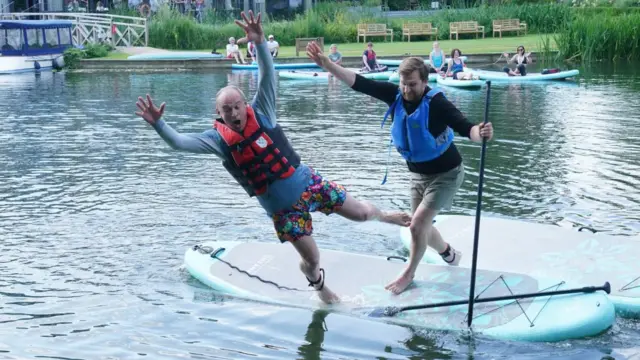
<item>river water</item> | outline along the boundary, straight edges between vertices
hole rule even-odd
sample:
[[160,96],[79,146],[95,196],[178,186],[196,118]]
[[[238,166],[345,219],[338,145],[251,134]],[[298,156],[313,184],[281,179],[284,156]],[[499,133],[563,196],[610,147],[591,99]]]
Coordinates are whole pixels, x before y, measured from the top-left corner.
[[[201,241],[220,239],[276,242],[272,226],[254,200],[248,198],[213,156],[179,153],[171,150],[144,121],[134,115],[136,97],[150,92],[157,102],[167,101],[165,120],[181,132],[198,132],[211,127],[214,94],[222,86],[232,81],[253,97],[257,84],[257,73],[218,71],[197,73],[145,73],[119,72],[32,74],[0,77],[0,118],[2,122],[0,160],[0,357],[10,359],[41,358],[72,359],[165,359],[188,358],[244,359],[363,359],[538,358],[543,354],[555,358],[640,358],[640,321],[618,319],[614,327],[598,337],[549,344],[510,342],[451,333],[429,331],[336,314],[253,303],[217,294],[191,277],[181,266],[185,249]],[[633,66],[586,68],[575,83],[492,85],[490,115],[496,137],[487,148],[482,214],[558,224],[565,227],[587,226],[619,236],[640,236],[640,75]],[[410,210],[405,165],[395,153],[391,158],[389,183],[380,186],[387,158],[388,129],[379,129],[386,105],[336,83],[315,84],[278,81],[278,118],[302,158],[326,176],[345,185],[353,195],[387,209]],[[404,254],[396,228],[376,223],[353,223],[338,217],[314,216],[315,236],[320,247],[382,255]],[[467,175],[450,213],[475,215],[480,146],[457,136]],[[474,122],[481,122],[484,113],[485,91],[446,89],[447,96]]]

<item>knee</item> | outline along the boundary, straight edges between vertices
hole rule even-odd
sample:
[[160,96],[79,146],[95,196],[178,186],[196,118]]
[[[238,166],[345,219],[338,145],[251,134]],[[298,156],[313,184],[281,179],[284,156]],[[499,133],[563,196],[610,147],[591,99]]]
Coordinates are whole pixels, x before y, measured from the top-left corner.
[[427,234],[429,233],[431,227],[431,223],[425,223],[421,221],[415,222],[413,220],[409,227],[409,229],[413,239],[418,239],[423,237]]
[[368,221],[373,220],[374,216],[375,210],[374,206],[367,202],[363,201],[362,202],[360,208],[355,213],[353,217],[353,220],[359,222],[364,222]]

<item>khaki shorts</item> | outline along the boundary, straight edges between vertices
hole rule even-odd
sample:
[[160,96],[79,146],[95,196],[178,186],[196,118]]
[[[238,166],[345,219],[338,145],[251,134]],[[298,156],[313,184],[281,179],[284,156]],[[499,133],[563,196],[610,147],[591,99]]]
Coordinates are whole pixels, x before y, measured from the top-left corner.
[[414,173],[411,173],[411,198],[412,214],[422,202],[428,209],[439,211],[443,209],[450,209],[452,205],[455,194],[462,184],[464,177],[464,168],[462,164],[444,173],[430,175]]

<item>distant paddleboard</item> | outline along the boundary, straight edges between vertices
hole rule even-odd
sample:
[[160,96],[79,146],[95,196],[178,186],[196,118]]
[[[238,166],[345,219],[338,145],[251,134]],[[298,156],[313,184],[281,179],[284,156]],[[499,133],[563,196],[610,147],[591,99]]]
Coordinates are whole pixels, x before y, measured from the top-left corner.
[[[380,59],[379,59],[377,61],[380,65],[395,66],[399,66],[400,64],[403,60]],[[466,61],[468,57],[464,56],[459,57],[464,61]],[[430,64],[430,60],[426,59],[424,61],[425,64]],[[445,58],[445,63],[449,61],[452,58]]]
[[542,81],[565,80],[579,75],[579,70],[569,70],[546,74],[538,73],[528,73],[524,76],[509,76],[506,72],[498,71],[493,71],[474,69],[466,69],[466,71],[471,72],[479,77],[480,79],[485,80],[508,82],[527,82]]
[[[291,70],[289,71],[279,71],[278,73],[279,77],[288,79],[301,80],[316,80],[327,81],[328,79],[335,78],[329,72],[321,71],[307,71]],[[366,78],[383,80],[387,80],[392,73],[391,71],[371,72],[365,72],[360,69],[356,68],[347,68],[356,73],[361,75]]]
[[[184,261],[190,274],[213,289],[236,296],[299,307],[315,308],[324,306],[299,270],[299,255],[290,244],[253,242],[213,241],[199,244],[186,250]],[[342,303],[330,307],[337,311],[357,315],[360,308],[412,305],[469,299],[470,270],[458,267],[423,264],[419,267],[412,286],[400,295],[393,295],[383,287],[398,276],[405,267],[403,260],[323,249],[321,253],[322,266],[326,271],[326,284],[341,297]],[[612,304],[602,292],[544,296],[526,299],[474,304],[473,328],[476,332],[502,339],[533,341],[556,341],[595,335],[609,328],[615,320],[615,312]],[[566,289],[572,285],[560,281],[538,278],[523,274],[477,270],[476,297],[481,298]],[[439,330],[467,331],[466,319],[468,304],[422,310],[405,311],[385,320]]]
[[[640,252],[640,243],[638,239],[567,229],[558,226],[522,221],[482,216],[480,226],[477,268],[493,271],[504,271],[522,273],[535,277],[549,277],[562,279],[579,287],[584,286],[597,285],[606,281],[610,282],[612,288],[609,296],[620,316],[640,318],[640,262],[637,257]],[[435,226],[445,241],[450,242],[453,247],[464,252],[459,266],[471,267],[475,222],[475,216],[443,215],[436,218]],[[423,259],[427,262],[437,264],[446,264],[433,248],[428,248]],[[407,228],[401,228],[401,240],[405,247],[409,248],[411,241],[410,233]]]
[[482,80],[456,80],[451,77],[442,78],[441,76],[437,76],[437,84],[445,86],[463,88],[474,88],[478,89],[482,87],[486,82]]
[[141,54],[129,56],[127,59],[130,60],[184,60],[207,59],[221,59],[223,55],[219,54],[214,54],[205,52],[189,51],[167,51],[169,52],[164,52]]

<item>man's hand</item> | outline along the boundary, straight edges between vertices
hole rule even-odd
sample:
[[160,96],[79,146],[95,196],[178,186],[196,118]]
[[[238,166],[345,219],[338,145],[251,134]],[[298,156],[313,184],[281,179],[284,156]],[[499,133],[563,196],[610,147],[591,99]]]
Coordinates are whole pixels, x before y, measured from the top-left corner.
[[244,21],[244,23],[238,20],[235,20],[235,23],[243,29],[245,33],[248,40],[258,44],[262,43],[264,39],[264,35],[263,30],[261,24],[261,16],[260,12],[254,20],[254,18],[252,10],[249,10],[249,20],[246,16],[244,12],[241,12],[241,16]]
[[141,117],[150,124],[153,125],[162,117],[164,111],[165,105],[164,101],[160,106],[160,108],[155,107],[149,94],[146,95],[148,103],[146,103],[142,97],[138,97],[137,106],[141,111],[137,111],[135,114]]
[[306,49],[308,57],[312,59],[316,64],[323,68],[331,61],[327,56],[323,54],[319,46],[315,41],[310,41],[307,46]]

